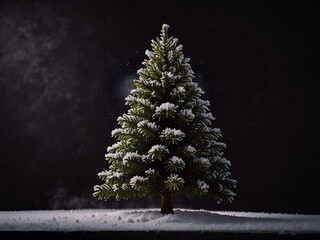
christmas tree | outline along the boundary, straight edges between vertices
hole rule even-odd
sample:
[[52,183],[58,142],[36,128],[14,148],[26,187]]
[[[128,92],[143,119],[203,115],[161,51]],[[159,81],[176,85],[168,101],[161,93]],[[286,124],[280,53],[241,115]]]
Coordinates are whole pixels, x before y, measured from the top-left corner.
[[235,195],[232,191],[236,184],[236,180],[229,178],[230,161],[223,157],[223,151],[227,145],[217,140],[221,137],[221,130],[213,127],[214,118],[209,110],[210,102],[200,98],[204,93],[197,83],[193,82],[194,74],[189,63],[190,59],[184,57],[182,50],[182,45],[178,44],[178,39],[168,35],[168,25],[164,23],[159,37],[151,43],[152,51],[146,50],[147,60],[143,60],[144,67],[138,70],[139,79],[134,80],[135,89],[133,89],[125,100],[129,108],[128,112],[118,118],[119,128],[113,130],[111,136],[119,140],[107,149],[106,159],[110,168],[97,174],[105,183],[94,187],[94,196],[102,200],[113,197],[117,200],[149,196],[160,194],[161,198],[161,213],[166,214],[173,213],[171,200],[173,195],[184,195],[188,197],[206,197],[219,203],[223,201],[232,202]]

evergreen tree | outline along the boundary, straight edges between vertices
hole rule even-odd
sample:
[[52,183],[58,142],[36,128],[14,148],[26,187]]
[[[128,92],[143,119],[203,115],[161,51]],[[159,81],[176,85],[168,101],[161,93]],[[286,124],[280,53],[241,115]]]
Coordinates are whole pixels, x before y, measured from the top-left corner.
[[209,109],[210,102],[200,99],[204,93],[197,83],[193,82],[194,74],[189,63],[190,59],[183,57],[182,46],[178,44],[178,39],[168,36],[168,25],[164,23],[159,37],[151,43],[152,51],[146,50],[147,60],[143,60],[144,67],[138,70],[139,79],[134,80],[135,87],[125,100],[129,108],[128,112],[117,119],[120,127],[112,131],[111,135],[119,141],[108,147],[105,157],[109,164],[109,170],[103,171],[97,175],[105,182],[94,187],[94,196],[106,200],[112,196],[117,200],[161,194],[161,213],[166,214],[173,213],[171,199],[173,195],[185,195],[189,197],[206,197],[219,203],[223,201],[232,202],[235,195],[232,191],[236,184],[236,180],[229,178],[230,161],[223,157],[223,151],[226,145],[218,140],[221,136],[220,129],[212,127],[214,119]]

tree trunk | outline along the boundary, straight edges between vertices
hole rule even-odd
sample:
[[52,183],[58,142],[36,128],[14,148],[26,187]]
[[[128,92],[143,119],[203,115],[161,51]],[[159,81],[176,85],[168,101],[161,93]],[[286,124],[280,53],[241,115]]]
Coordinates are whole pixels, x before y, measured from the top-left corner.
[[173,209],[171,199],[171,193],[163,193],[159,194],[161,195],[161,213],[164,214],[173,214]]

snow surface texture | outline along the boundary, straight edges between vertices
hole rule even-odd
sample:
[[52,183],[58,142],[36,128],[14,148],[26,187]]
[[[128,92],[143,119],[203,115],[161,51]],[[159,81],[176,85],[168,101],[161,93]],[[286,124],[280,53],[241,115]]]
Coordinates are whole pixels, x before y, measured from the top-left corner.
[[304,215],[240,212],[231,212],[196,210],[176,209],[174,215],[162,215],[158,209],[137,209],[115,210],[107,210],[90,209],[86,210],[24,211],[4,211],[0,212],[0,231],[61,231],[65,232],[84,231],[198,231],[205,232],[209,231],[222,232],[277,233],[320,233],[320,215]]

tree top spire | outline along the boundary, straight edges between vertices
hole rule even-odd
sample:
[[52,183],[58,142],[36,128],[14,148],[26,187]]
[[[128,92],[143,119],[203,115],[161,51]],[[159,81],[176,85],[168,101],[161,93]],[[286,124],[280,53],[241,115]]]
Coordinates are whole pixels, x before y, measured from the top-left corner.
[[164,35],[168,35],[168,30],[170,26],[167,24],[163,24],[162,27],[161,34]]

